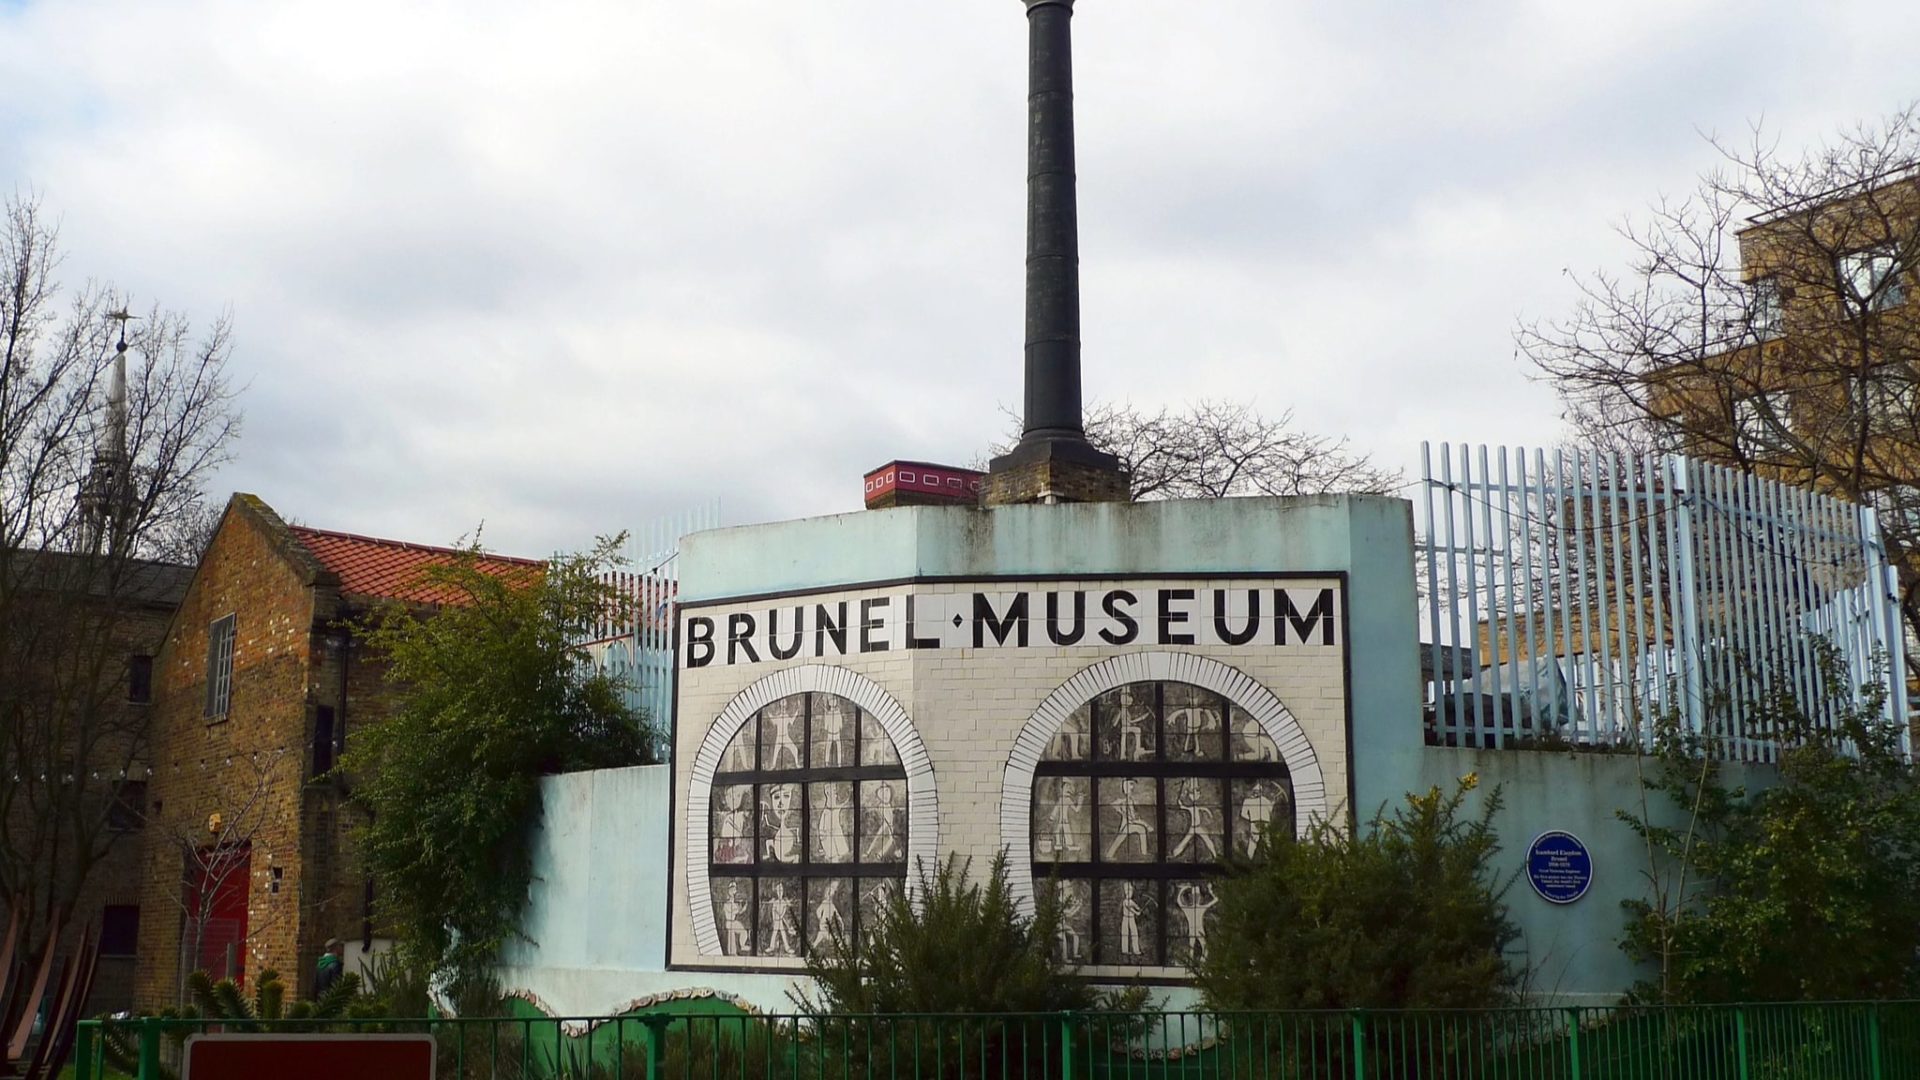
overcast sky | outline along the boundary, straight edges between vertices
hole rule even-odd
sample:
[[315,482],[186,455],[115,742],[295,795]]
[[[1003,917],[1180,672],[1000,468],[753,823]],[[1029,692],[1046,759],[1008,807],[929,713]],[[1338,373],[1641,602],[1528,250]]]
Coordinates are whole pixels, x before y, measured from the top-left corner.
[[[246,428],[218,488],[256,492],[287,516],[314,525],[444,544],[484,520],[490,547],[536,555],[717,497],[730,523],[857,510],[862,472],[895,457],[967,463],[1004,429],[999,407],[1020,400],[1026,29],[1018,0],[546,0],[542,3],[246,0],[0,0],[0,182],[38,195],[61,222],[69,282],[92,276],[205,319],[231,308]],[[1573,295],[1563,270],[1587,271],[1622,259],[1611,226],[1662,192],[1681,192],[1714,158],[1701,133],[1739,134],[1761,117],[1791,146],[1910,101],[1920,6],[1911,2],[1289,2],[1273,0],[1081,0],[1075,22],[1087,393],[1153,407],[1207,397],[1243,400],[1412,470],[1422,438],[1536,444],[1558,437],[1556,401],[1513,354],[1516,319],[1565,312]]]

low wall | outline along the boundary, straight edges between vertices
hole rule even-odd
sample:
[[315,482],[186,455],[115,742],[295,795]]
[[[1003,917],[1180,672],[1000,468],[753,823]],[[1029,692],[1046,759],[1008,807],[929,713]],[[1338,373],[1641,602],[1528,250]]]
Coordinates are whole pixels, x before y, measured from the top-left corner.
[[[1504,809],[1493,821],[1501,839],[1498,868],[1513,880],[1506,897],[1512,916],[1521,929],[1531,991],[1536,997],[1573,1004],[1610,1004],[1645,974],[1618,946],[1625,923],[1622,901],[1648,897],[1649,854],[1644,843],[1617,814],[1621,809],[1640,814],[1641,770],[1658,768],[1657,760],[1633,755],[1424,747],[1403,758],[1402,791],[1416,792],[1437,786],[1449,792],[1460,778],[1472,773],[1480,780],[1473,807],[1497,786],[1503,791]],[[1525,878],[1526,851],[1533,838],[1548,830],[1564,830],[1581,839],[1591,854],[1594,874],[1589,892],[1572,904],[1556,904],[1539,897]],[[1729,783],[1764,787],[1773,769],[1728,763],[1724,776]],[[1659,794],[1648,792],[1649,810],[1657,821],[1678,821],[1679,816]],[[1370,817],[1386,797],[1378,792],[1385,779],[1377,777],[1373,801],[1361,805],[1362,817]]]

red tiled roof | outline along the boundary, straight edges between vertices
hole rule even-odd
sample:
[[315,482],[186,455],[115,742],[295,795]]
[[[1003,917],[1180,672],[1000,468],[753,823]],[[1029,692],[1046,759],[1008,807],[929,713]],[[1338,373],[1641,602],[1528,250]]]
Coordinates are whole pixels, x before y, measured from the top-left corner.
[[[452,549],[291,525],[288,529],[324,568],[338,576],[342,592],[367,597],[431,604],[455,603],[461,598],[454,590],[418,581],[425,568],[452,563],[460,553]],[[481,571],[498,576],[536,571],[544,565],[541,561],[486,553],[476,562]]]

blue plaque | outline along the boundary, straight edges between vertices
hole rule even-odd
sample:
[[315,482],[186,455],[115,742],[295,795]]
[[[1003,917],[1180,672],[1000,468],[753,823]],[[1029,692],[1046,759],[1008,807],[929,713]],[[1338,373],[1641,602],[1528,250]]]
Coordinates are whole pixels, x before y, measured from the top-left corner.
[[1538,895],[1552,903],[1569,905],[1584,896],[1592,884],[1593,871],[1590,853],[1579,839],[1568,832],[1555,830],[1544,832],[1534,839],[1528,849],[1526,871],[1529,882]]

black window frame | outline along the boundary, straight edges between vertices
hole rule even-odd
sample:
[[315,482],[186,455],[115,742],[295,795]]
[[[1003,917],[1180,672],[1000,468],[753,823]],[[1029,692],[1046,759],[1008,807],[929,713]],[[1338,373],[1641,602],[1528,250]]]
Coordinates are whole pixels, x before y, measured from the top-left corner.
[[[899,781],[904,790],[907,778],[899,746],[871,714],[846,697],[823,691],[803,691],[771,701],[753,714],[729,740],[721,764],[730,764],[733,741],[751,730],[754,766],[745,770],[717,770],[709,790],[707,810],[710,822],[723,789],[751,785],[751,821],[755,824],[751,863],[718,862],[713,856],[720,837],[709,836],[707,902],[719,926],[719,905],[714,896],[728,880],[747,883],[749,951],[726,952],[723,927],[723,955],[800,962],[810,957],[811,942],[807,934],[806,884],[807,880],[851,880],[845,936],[857,953],[862,941],[861,900],[863,887],[876,880],[893,881],[895,889],[904,889],[912,827],[910,802],[904,798],[897,806],[906,823],[899,844],[903,857],[898,861],[868,862],[863,859],[861,785],[868,781]],[[851,859],[845,863],[813,861],[811,792],[814,784],[849,782]],[[763,792],[769,786],[799,787],[801,860],[794,863],[769,863],[764,860],[764,841],[760,834]],[[761,952],[761,884],[772,879],[798,884],[795,952],[790,956]],[[835,697],[849,709],[854,731],[849,765],[814,766],[813,724],[816,698]],[[768,742],[762,727],[765,712],[795,696],[803,697],[800,768],[768,769],[762,755]],[[890,747],[893,762],[880,765],[862,765],[869,728]]]
[[336,722],[336,710],[330,705],[316,705],[310,744],[310,780],[322,780],[335,767],[340,749]]
[[119,833],[139,831],[144,828],[148,787],[148,780],[123,779],[117,783],[108,811],[107,823],[110,830]]
[[99,954],[101,958],[130,959],[137,957],[140,906],[136,904],[107,904],[102,909],[99,945]]
[[152,703],[154,660],[151,654],[132,654],[128,659],[127,700],[130,704],[147,705]]
[[[1288,817],[1297,828],[1297,807],[1291,774],[1275,745],[1275,761],[1236,761],[1232,738],[1236,717],[1247,718],[1247,712],[1221,693],[1178,680],[1146,680],[1108,689],[1087,702],[1087,756],[1080,760],[1041,759],[1034,771],[1033,795],[1029,798],[1028,857],[1036,890],[1067,881],[1088,881],[1087,940],[1082,964],[1106,967],[1179,967],[1172,958],[1171,907],[1168,902],[1173,882],[1222,877],[1227,872],[1241,834],[1234,832],[1233,785],[1235,781],[1277,780],[1286,794]],[[1155,785],[1156,844],[1152,861],[1131,862],[1102,860],[1100,780],[1151,779]],[[1046,778],[1088,778],[1089,861],[1071,862],[1037,858],[1039,780]],[[1167,827],[1168,797],[1174,784],[1191,779],[1218,783],[1221,813],[1220,858],[1206,862],[1169,860]],[[1154,948],[1149,961],[1102,956],[1101,885],[1110,881],[1153,882],[1157,907]],[[1212,698],[1221,710],[1219,759],[1169,759],[1167,754],[1166,691],[1169,686],[1189,687]],[[1153,758],[1132,761],[1103,758],[1100,742],[1102,701],[1111,694],[1144,686],[1153,686]]]

